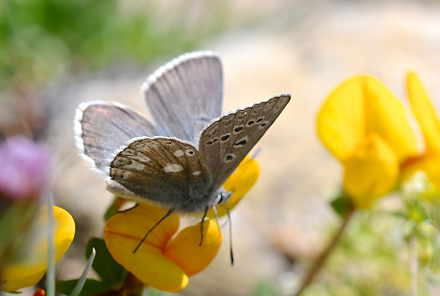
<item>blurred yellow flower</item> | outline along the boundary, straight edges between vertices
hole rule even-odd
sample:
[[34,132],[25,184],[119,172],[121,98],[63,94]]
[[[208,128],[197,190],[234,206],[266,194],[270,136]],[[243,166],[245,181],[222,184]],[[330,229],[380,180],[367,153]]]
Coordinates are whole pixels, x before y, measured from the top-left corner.
[[399,165],[412,156],[417,154],[416,139],[410,127],[404,108],[398,99],[376,78],[368,75],[363,75],[350,78],[337,87],[329,96],[323,105],[317,116],[317,129],[319,137],[326,147],[344,166],[344,188],[357,208],[368,209],[372,206],[375,200],[391,191],[395,186],[399,176]]
[[179,217],[173,214],[160,223],[149,235],[139,249],[134,254],[133,251],[146,233],[152,227],[166,214],[167,210],[147,204],[139,204],[138,206],[126,211],[118,213],[108,220],[104,230],[104,237],[108,248],[114,259],[144,283],[160,290],[170,292],[178,292],[185,288],[188,283],[188,277],[193,275],[205,269],[216,255],[221,245],[222,237],[217,223],[211,219],[204,220],[203,244],[199,247],[201,223],[184,229],[173,239],[179,227]]
[[440,124],[438,118],[427,93],[418,76],[413,71],[407,74],[407,84],[408,96],[412,111],[420,127],[424,140],[425,147],[423,153],[409,160],[402,165],[403,172],[402,179],[405,180],[409,178],[415,171],[423,171],[431,182],[438,188],[440,188]]
[[[47,206],[43,206],[39,211],[33,225],[34,232],[30,236],[28,243],[23,248],[22,255],[12,262],[3,267],[1,277],[3,286],[1,287],[6,291],[16,291],[22,288],[32,286],[38,283],[45,274],[47,267],[47,224],[48,226]],[[53,206],[54,216],[54,233],[55,261],[58,261],[62,255],[66,252],[74,238],[75,230],[75,224],[71,215],[65,210],[59,207]]]
[[[200,231],[201,227],[200,223],[182,230],[172,239],[179,227],[179,219],[177,215],[171,215],[158,225],[150,234],[135,254],[132,253],[145,234],[155,224],[166,214],[166,210],[147,204],[139,204],[138,206],[122,213],[118,213],[110,219],[105,226],[104,235],[107,246],[114,259],[144,283],[160,290],[170,292],[179,292],[188,285],[188,277],[198,273],[205,269],[218,253],[222,240],[218,224],[212,218],[204,221],[203,244],[199,246],[201,235]],[[234,207],[252,187],[257,181],[260,171],[257,161],[248,155],[241,163],[237,169],[226,181],[223,186],[225,190],[233,193],[228,202],[230,210]],[[219,217],[224,216],[228,210],[225,204],[216,206]],[[215,217],[213,210],[208,210],[207,217]]]

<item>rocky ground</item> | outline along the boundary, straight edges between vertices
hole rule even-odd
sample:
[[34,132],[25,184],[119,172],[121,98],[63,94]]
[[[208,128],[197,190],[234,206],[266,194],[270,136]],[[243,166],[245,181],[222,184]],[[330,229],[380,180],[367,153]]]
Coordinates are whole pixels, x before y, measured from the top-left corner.
[[[315,131],[315,116],[326,95],[339,83],[351,75],[362,73],[369,73],[377,76],[388,85],[395,94],[406,102],[404,79],[406,71],[413,69],[419,73],[436,104],[440,103],[440,87],[437,82],[440,75],[440,3],[436,1],[280,1],[258,8],[254,1],[237,1],[236,17],[249,13],[265,15],[260,22],[238,29],[233,26],[218,37],[205,41],[200,48],[217,50],[223,59],[225,83],[224,112],[260,101],[282,92],[293,92],[293,99],[282,115],[258,144],[262,149],[258,157],[261,168],[261,177],[253,189],[234,212],[232,217],[236,263],[232,268],[229,264],[228,243],[223,244],[220,254],[206,271],[192,278],[188,287],[181,295],[248,295],[259,279],[270,279],[279,286],[294,284],[295,277],[301,274],[301,270],[286,259],[285,253],[295,259],[307,260],[321,248],[322,230],[329,230],[328,225],[337,221],[328,205],[328,201],[341,179],[341,167],[320,144]],[[142,109],[140,86],[147,75],[166,60],[142,72],[128,70],[99,73],[60,85],[47,91],[45,103],[50,109],[50,143],[56,150],[55,193],[58,203],[72,212],[77,222],[76,244],[61,261],[60,272],[64,279],[79,275],[83,262],[75,259],[83,256],[82,245],[89,236],[102,236],[102,215],[112,197],[105,190],[104,181],[88,169],[77,155],[73,140],[72,121],[75,107],[82,101],[95,100],[114,100]]]

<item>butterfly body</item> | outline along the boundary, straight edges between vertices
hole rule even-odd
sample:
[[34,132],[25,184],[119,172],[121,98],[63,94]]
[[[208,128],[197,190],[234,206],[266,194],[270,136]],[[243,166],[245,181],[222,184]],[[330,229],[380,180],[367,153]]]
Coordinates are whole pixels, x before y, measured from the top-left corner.
[[96,102],[82,104],[77,111],[75,122],[77,144],[85,157],[97,168],[107,175],[107,189],[116,194],[140,202],[146,201],[154,202],[171,211],[184,212],[201,212],[213,207],[220,202],[226,202],[230,195],[224,192],[222,185],[281,113],[290,100],[290,94],[284,93],[242,109],[237,110],[221,116],[222,86],[222,76],[220,60],[217,55],[211,52],[196,52],[181,56],[162,67],[149,77],[143,86],[144,96],[154,124],[135,111],[117,104]]

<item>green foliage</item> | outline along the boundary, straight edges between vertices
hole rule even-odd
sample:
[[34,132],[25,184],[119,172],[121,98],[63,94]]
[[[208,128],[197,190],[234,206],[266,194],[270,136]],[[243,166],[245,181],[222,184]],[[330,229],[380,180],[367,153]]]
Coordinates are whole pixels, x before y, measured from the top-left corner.
[[[439,286],[440,282],[439,264],[440,260],[440,192],[433,187],[423,175],[418,175],[405,185],[399,192],[400,196],[387,197],[389,205],[385,206],[380,204],[371,210],[357,212],[320,275],[313,284],[309,286],[304,295],[343,295],[411,295],[411,281],[412,277],[410,265],[411,260],[416,260],[418,267],[418,296],[433,295],[429,290],[429,286]],[[337,201],[342,198],[338,196]]]
[[[113,259],[106,246],[104,240],[96,238],[92,238],[89,242],[86,248],[86,257],[89,258],[93,248],[96,250],[96,256],[93,262],[92,267],[99,277],[100,280],[87,279],[81,292],[81,295],[87,296],[119,289],[122,285],[128,272]],[[56,287],[58,292],[67,295],[71,294],[78,281],[76,278],[75,280],[63,281],[58,281]]]
[[337,215],[341,217],[345,217],[348,213],[350,209],[352,206],[352,204],[349,198],[345,192],[341,189],[341,191],[339,194],[330,204],[332,208]]
[[189,27],[190,11],[182,11],[179,18],[172,15],[172,9],[179,10],[179,5],[170,8],[171,19],[165,20],[158,15],[153,2],[146,3],[138,9],[128,7],[124,12],[118,0],[84,0],[68,1],[46,0],[9,0],[0,2],[0,73],[0,88],[12,84],[24,82],[31,85],[44,85],[50,79],[74,72],[88,71],[117,63],[130,62],[143,66],[160,56],[180,53],[194,47],[203,37],[213,33],[223,26],[221,15],[210,14],[219,7],[210,3],[205,8],[212,18],[202,18],[197,26]]
[[273,284],[268,280],[261,280],[257,282],[257,283],[252,294],[254,296],[271,296],[276,295],[274,292],[275,289],[274,288]]
[[382,212],[369,211],[371,212],[358,212],[344,234],[340,243],[332,254],[320,276],[306,291],[304,295],[388,295],[408,295],[410,278],[409,267],[406,245],[398,228],[399,220],[395,217]]

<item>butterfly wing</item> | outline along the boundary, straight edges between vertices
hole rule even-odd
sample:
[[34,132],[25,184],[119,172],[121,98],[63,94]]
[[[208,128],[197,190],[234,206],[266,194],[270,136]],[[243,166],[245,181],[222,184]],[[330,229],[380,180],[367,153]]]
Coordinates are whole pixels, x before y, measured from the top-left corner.
[[199,146],[200,152],[208,168],[212,175],[212,188],[216,189],[221,186],[230,175],[277,118],[290,100],[291,95],[286,93],[260,103],[257,103],[250,107],[244,108],[223,116],[209,125],[206,129],[202,131]]
[[165,207],[177,211],[194,212],[204,210],[208,201],[205,193],[211,182],[211,177],[197,149],[191,144],[176,139],[159,137],[157,138],[142,138],[134,139],[116,155],[110,165],[110,175],[111,181],[115,181],[139,197],[136,201],[148,200],[161,203]]
[[160,68],[149,77],[144,84],[143,89],[147,106],[153,118],[160,135],[177,138],[189,141],[197,145],[197,138],[201,130],[214,119],[221,115],[221,111],[223,92],[222,72],[221,63],[217,54],[209,51],[202,51],[183,54]]
[[108,161],[111,157],[113,152],[131,138],[143,136],[156,136],[156,130],[151,123],[136,111],[117,103],[110,103],[95,101],[82,103],[77,109],[74,121],[75,136],[77,145],[87,160],[92,161],[93,165],[104,172],[108,173]]

